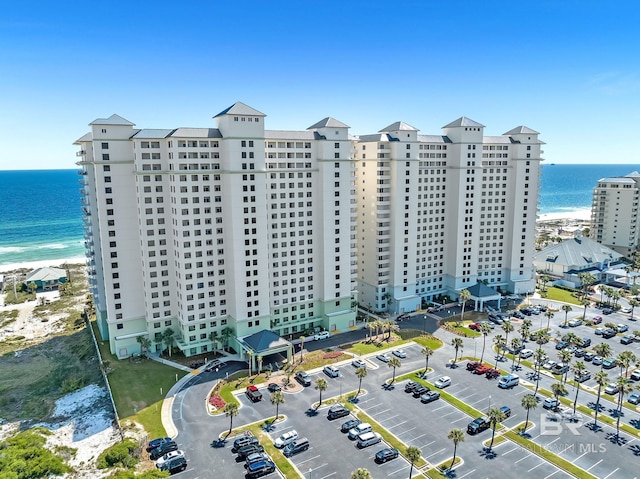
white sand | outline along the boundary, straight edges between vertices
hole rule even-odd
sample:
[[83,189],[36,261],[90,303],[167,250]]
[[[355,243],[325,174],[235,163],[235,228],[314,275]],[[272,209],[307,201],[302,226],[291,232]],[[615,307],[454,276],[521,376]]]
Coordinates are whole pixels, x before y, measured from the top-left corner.
[[564,212],[541,214],[538,217],[538,222],[551,221],[561,220],[576,221],[590,221],[591,215],[591,209],[582,209],[568,212]]
[[21,269],[26,269],[33,270],[44,267],[60,267],[65,264],[83,264],[87,261],[85,257],[77,257],[75,258],[51,260],[46,260],[33,262],[15,263],[0,265],[0,273],[4,273]]

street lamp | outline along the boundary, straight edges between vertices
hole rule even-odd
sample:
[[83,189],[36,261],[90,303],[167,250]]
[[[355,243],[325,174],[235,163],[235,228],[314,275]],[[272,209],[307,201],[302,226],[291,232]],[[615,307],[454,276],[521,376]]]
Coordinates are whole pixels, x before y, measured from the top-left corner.
[[425,313],[423,316],[423,333],[426,334],[426,323],[427,317]]
[[477,344],[476,341],[476,337],[473,338],[474,350],[474,360],[475,360],[477,356],[476,355],[476,348]]

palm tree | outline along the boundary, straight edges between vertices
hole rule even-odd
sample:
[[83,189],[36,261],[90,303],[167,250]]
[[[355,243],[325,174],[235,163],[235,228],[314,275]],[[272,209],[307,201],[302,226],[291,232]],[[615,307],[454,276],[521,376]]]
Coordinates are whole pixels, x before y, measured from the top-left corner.
[[537,408],[538,402],[535,395],[528,394],[522,397],[521,402],[522,406],[527,412],[525,424],[522,434],[526,434],[526,429],[527,431],[530,410]]
[[568,312],[569,312],[573,310],[571,306],[568,304],[564,304],[561,308],[565,313],[565,319],[564,324],[565,328],[567,326],[568,318]]
[[421,352],[425,357],[426,364],[425,365],[425,377],[428,371],[428,365],[430,356],[434,353],[433,349],[427,346],[426,346],[422,348]]
[[[514,351],[518,351],[518,350],[522,344],[522,342],[520,338],[512,338],[511,345],[512,350]],[[520,365],[521,358],[519,353],[514,353],[512,360],[512,369],[514,368],[516,356],[518,357],[518,368]]]
[[322,402],[322,392],[326,390],[328,387],[328,383],[326,379],[322,378],[318,378],[315,382],[315,389],[319,391],[319,401],[318,408],[321,406]]
[[583,272],[578,274],[583,292],[583,299],[586,299],[590,286],[596,283],[597,279],[593,274],[587,272]]
[[171,351],[174,339],[174,332],[171,328],[167,328],[162,334],[162,339],[166,344],[168,349],[169,357],[171,357]]
[[571,332],[569,332],[564,336],[564,340],[570,345],[577,346],[579,341],[581,344],[581,341],[575,333]]
[[450,468],[454,466],[456,457],[457,445],[465,440],[465,434],[463,430],[455,428],[449,431],[447,437],[449,439],[453,442],[454,448],[453,459]]
[[227,350],[229,346],[229,342],[232,337],[233,337],[234,331],[229,325],[221,330],[220,335],[224,345],[223,350]]
[[392,357],[388,362],[388,367],[392,367],[393,369],[393,374],[392,383],[395,382],[396,367],[397,368],[401,366],[401,361],[396,357]]
[[607,343],[601,343],[597,345],[592,349],[596,352],[596,354],[604,358],[606,358],[610,356],[612,350],[610,345]]
[[554,317],[555,313],[551,309],[547,309],[547,310],[544,314],[548,321],[547,324],[547,331],[549,330],[550,326],[550,320]]
[[386,327],[388,334],[387,338],[389,342],[391,339],[391,334],[400,330],[399,326],[393,321],[389,320],[387,321],[386,322]]
[[279,391],[274,391],[270,396],[270,403],[276,406],[276,413],[275,417],[274,422],[278,419],[279,413],[279,405],[285,403],[285,399],[284,394],[283,392],[278,390]]
[[558,396],[563,396],[567,394],[567,390],[564,384],[560,382],[559,382],[552,384],[551,389],[553,393],[556,400],[558,400]]
[[372,475],[371,474],[367,469],[363,468],[358,468],[357,470],[351,473],[351,479],[372,479]]
[[361,384],[363,379],[367,376],[368,372],[366,367],[359,367],[355,369],[355,374],[359,379],[359,387],[356,396],[358,396],[361,390]]
[[522,343],[526,342],[529,337],[530,333],[530,326],[524,324],[524,323],[520,326],[519,331],[521,338]]
[[373,341],[373,331],[376,330],[376,326],[375,321],[369,321],[368,323],[367,321],[366,327],[369,331],[369,335],[370,341]]
[[534,339],[536,343],[536,344],[540,345],[544,344],[549,341],[549,336],[546,331],[541,330],[534,332]]
[[486,345],[486,339],[487,335],[491,332],[491,328],[488,323],[483,323],[482,322],[480,331],[483,337],[483,346],[480,361],[482,363]]
[[595,416],[594,427],[597,428],[597,419],[599,410],[602,388],[605,387],[609,382],[609,378],[606,372],[601,370],[595,374],[594,378],[598,386],[597,399],[595,411]]
[[634,319],[633,314],[635,307],[640,306],[640,301],[636,300],[638,299],[632,298],[634,299],[630,299],[628,302],[631,307],[631,312],[630,319],[632,320]]
[[505,420],[506,418],[505,413],[501,409],[497,408],[492,408],[488,411],[487,415],[490,424],[492,428],[492,436],[490,444],[488,449],[491,450],[493,445],[497,424]]
[[411,479],[414,466],[414,463],[418,461],[420,459],[421,455],[421,451],[418,447],[410,446],[406,448],[405,454],[406,458],[410,461],[411,465],[409,477],[409,479]]
[[498,353],[496,357],[496,360],[495,369],[497,369],[497,363],[501,356],[501,352],[506,343],[504,338],[500,333],[493,338],[493,341],[498,351]]
[[227,435],[231,433],[232,429],[233,419],[234,416],[238,415],[238,404],[234,402],[230,402],[225,405],[225,406],[223,410],[226,416],[230,417],[230,427],[229,431]]
[[141,355],[145,355],[148,351],[151,345],[151,341],[148,337],[142,336],[138,336],[137,335],[136,340],[140,345],[141,349]]
[[[572,366],[572,371],[577,378],[580,378],[587,370],[586,366],[582,361],[578,361]],[[573,414],[576,415],[576,409],[577,405],[578,397],[580,390],[581,381],[576,380],[577,385],[575,398],[574,401]]]
[[217,355],[217,344],[219,340],[219,336],[217,331],[214,331],[210,333],[208,337],[209,341],[211,341],[214,354],[214,359]]
[[626,377],[628,374],[628,370],[631,364],[636,363],[637,359],[635,355],[632,351],[626,350],[620,353],[616,359],[617,364],[620,366],[620,375],[623,376],[622,370],[625,369],[624,376]]
[[302,364],[303,358],[304,340],[307,338],[303,335],[301,335],[299,339],[300,339],[300,361]]
[[617,306],[618,301],[620,300],[622,296],[622,292],[619,290],[613,290],[611,296],[611,297],[613,300],[613,305],[614,311]]
[[548,275],[544,275],[540,277],[540,281],[542,284],[542,290],[543,292],[546,291],[546,284],[550,281],[550,277]]
[[453,363],[455,365],[457,358],[459,350],[463,348],[463,342],[462,338],[458,337],[456,337],[451,340],[451,345],[454,347],[455,351],[455,355]]
[[[558,351],[558,357],[562,363],[566,364],[568,367],[570,364],[570,362],[573,356],[573,355],[569,350],[565,349]],[[566,382],[567,374],[568,376],[568,372],[567,370],[564,374],[564,378],[563,382]]]
[[528,317],[524,317],[526,318],[522,320],[522,325],[525,326],[530,329],[532,326],[532,320]]
[[622,409],[624,396],[633,390],[634,386],[628,379],[623,377],[619,377],[616,382],[618,389],[618,403],[617,410],[616,437],[620,436],[619,435],[619,430],[620,418],[622,414]]
[[505,333],[505,344],[508,344],[508,338],[510,333],[514,331],[514,327],[511,323],[510,321],[504,321],[501,327]]
[[471,295],[469,291],[466,289],[462,289],[464,290],[461,290],[459,295],[459,299],[462,304],[461,315],[461,321],[463,321],[464,314],[466,302],[470,299]]
[[541,366],[548,357],[548,356],[545,350],[539,347],[534,353],[535,363],[536,367],[535,372],[536,370],[536,387],[534,392],[534,396],[536,395],[538,390],[540,377],[540,370]]
[[253,356],[254,353],[251,349],[247,350],[247,354],[249,358],[248,362],[249,368],[249,377],[253,376],[252,375],[252,372]]

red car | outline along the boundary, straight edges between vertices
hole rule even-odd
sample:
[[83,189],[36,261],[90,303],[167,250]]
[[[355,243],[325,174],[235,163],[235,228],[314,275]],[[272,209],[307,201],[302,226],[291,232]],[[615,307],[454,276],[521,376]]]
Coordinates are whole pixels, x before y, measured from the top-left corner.
[[499,370],[491,368],[490,367],[486,373],[486,378],[489,379],[494,379],[500,376],[501,374]]
[[603,319],[599,314],[592,319],[593,324],[600,324],[602,321]]
[[468,325],[469,329],[474,330],[480,332],[481,330],[481,325],[478,323],[472,323]]
[[469,361],[466,366],[466,369],[469,371],[475,371],[476,368],[482,364],[477,361]]
[[481,363],[474,371],[474,374],[483,375],[481,374],[485,374],[492,369],[491,368],[491,367],[486,365],[482,365]]

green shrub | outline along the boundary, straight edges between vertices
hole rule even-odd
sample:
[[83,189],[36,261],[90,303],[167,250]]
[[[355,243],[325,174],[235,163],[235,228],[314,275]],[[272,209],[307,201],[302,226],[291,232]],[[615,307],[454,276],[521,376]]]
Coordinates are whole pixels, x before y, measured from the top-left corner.
[[75,391],[80,389],[84,386],[84,382],[83,378],[79,377],[72,378],[66,379],[62,382],[61,389],[63,394],[67,394]]
[[102,452],[98,458],[97,467],[101,469],[112,467],[117,467],[132,468],[139,462],[140,447],[138,443],[130,438],[128,438],[123,441],[115,444]]

